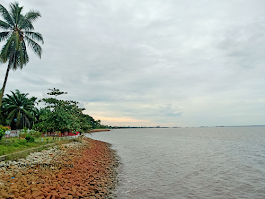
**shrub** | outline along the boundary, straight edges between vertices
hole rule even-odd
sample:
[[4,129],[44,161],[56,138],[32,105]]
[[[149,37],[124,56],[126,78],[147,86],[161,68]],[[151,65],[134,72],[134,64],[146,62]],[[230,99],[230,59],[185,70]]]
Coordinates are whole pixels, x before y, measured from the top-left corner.
[[28,142],[33,143],[35,140],[35,138],[30,135],[26,135],[25,138],[27,141]]
[[5,134],[5,131],[4,130],[0,128],[0,141]]
[[19,144],[17,142],[12,145],[15,147],[19,147]]
[[8,127],[0,125],[0,141],[5,134],[5,131],[10,130],[10,127]]
[[25,133],[21,131],[19,134],[19,137],[25,138],[26,134]]
[[16,142],[20,145],[26,146],[25,145],[27,144],[27,140],[23,139],[21,139]]
[[38,131],[34,131],[36,132],[32,133],[32,136],[36,138],[40,138],[42,135],[42,133]]

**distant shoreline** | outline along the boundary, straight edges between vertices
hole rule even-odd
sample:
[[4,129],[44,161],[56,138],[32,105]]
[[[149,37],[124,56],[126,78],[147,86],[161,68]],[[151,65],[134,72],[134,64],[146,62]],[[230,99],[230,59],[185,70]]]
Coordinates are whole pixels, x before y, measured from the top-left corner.
[[87,133],[92,133],[104,131],[111,131],[108,129],[95,129],[90,131]]

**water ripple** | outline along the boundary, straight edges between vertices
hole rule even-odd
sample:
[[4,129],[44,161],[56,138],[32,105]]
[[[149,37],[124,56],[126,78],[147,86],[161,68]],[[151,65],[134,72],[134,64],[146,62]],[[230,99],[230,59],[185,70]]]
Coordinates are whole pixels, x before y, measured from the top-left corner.
[[117,197],[123,199],[146,199],[150,198],[169,199],[183,198],[184,199],[194,198],[198,199],[202,198],[221,199],[225,198],[234,199],[238,198],[265,199],[265,127],[238,127],[228,128],[224,127],[222,128],[189,128],[167,129],[134,129],[114,130],[110,132],[102,132],[94,134],[89,137],[111,143],[113,147],[117,152],[121,159],[122,165],[120,169],[119,182],[117,189]]

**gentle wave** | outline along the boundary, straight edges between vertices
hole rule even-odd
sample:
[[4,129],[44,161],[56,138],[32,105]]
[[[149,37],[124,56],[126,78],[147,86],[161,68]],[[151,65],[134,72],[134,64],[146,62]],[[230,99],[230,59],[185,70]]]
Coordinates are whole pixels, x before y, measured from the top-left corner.
[[265,127],[221,127],[219,128],[184,128],[152,129],[131,129],[113,130],[109,132],[103,132],[92,134],[89,137],[111,143],[113,147],[117,152],[121,159],[122,165],[120,169],[119,182],[116,193],[118,198],[125,199],[165,198],[169,199],[184,198],[182,199],[195,198],[209,198],[213,199],[234,198],[238,198],[265,199]]

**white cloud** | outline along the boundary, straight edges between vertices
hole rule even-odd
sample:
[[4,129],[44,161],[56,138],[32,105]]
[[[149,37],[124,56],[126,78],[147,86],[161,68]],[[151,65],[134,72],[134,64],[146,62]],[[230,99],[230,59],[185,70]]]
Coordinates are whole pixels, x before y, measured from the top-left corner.
[[[22,70],[11,72],[7,84],[6,92],[17,89],[38,97],[44,97],[47,89],[55,87],[68,92],[68,97],[81,102],[87,109],[87,113],[93,116],[105,118],[107,124],[119,124],[119,118],[127,118],[122,122],[129,125],[132,120],[134,125],[141,125],[180,126],[264,124],[265,92],[264,44],[265,40],[264,35],[265,3],[261,0],[250,1],[246,0],[213,1],[209,0],[194,1],[178,0],[147,0],[143,1],[137,0],[121,1],[117,0],[67,1],[44,1],[22,0],[18,2],[25,7],[25,11],[35,9],[40,11],[43,17],[35,22],[35,30],[42,33],[45,41],[42,59],[40,60],[30,52],[30,63]],[[6,64],[1,64],[0,69],[0,79],[4,78]],[[8,7],[9,1],[3,0],[2,4]]]

